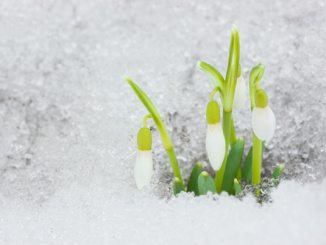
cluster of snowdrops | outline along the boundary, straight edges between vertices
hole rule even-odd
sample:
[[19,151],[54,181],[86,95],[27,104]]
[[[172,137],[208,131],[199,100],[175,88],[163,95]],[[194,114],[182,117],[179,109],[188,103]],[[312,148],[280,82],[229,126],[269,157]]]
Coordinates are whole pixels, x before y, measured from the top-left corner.
[[[152,135],[147,120],[153,120],[161,136],[163,145],[169,157],[174,176],[173,185],[173,191],[175,195],[183,191],[192,192],[196,195],[204,195],[208,192],[217,193],[225,191],[232,195],[237,195],[241,193],[244,185],[252,185],[258,197],[261,192],[261,176],[262,160],[264,144],[268,143],[272,138],[275,130],[275,116],[269,105],[268,96],[260,84],[264,71],[264,67],[261,63],[252,68],[249,78],[249,90],[242,74],[239,61],[240,51],[239,34],[237,28],[232,27],[227,70],[225,77],[214,67],[203,61],[198,62],[199,68],[211,77],[214,81],[215,86],[209,95],[206,111],[207,130],[206,135],[206,153],[210,164],[216,173],[213,177],[203,169],[202,163],[196,163],[191,172],[186,185],[180,171],[173,145],[162,119],[154,105],[144,91],[128,77],[126,79],[132,89],[149,112],[143,119],[143,126],[139,131],[137,137],[138,152],[134,169],[134,175],[137,188],[141,189],[150,183],[153,171],[152,146]],[[233,109],[244,107],[247,90],[249,91],[251,114],[252,138],[252,146],[244,158],[244,140],[236,135],[232,113]],[[285,165],[280,164],[275,167],[272,178],[273,182],[277,183]],[[220,103],[216,99],[219,97]]]

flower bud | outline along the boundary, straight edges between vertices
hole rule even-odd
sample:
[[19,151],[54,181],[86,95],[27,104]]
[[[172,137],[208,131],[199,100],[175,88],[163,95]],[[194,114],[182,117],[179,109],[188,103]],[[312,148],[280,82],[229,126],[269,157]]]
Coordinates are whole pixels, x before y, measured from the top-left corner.
[[219,106],[217,102],[212,100],[207,104],[206,111],[206,119],[208,124],[215,124],[219,122],[220,122],[220,111]]
[[149,185],[153,172],[153,162],[151,149],[152,145],[152,137],[151,132],[149,128],[144,127],[139,130],[137,137],[137,141],[138,149],[136,161],[134,169],[134,176],[136,183],[138,189],[142,189],[145,186]]
[[218,170],[221,166],[224,159],[225,151],[225,140],[223,132],[222,124],[220,122],[220,114],[219,107],[218,103],[214,101],[210,101],[207,106],[206,115],[207,124],[208,124],[206,136],[206,148],[207,154],[210,164],[214,170]]
[[140,129],[137,136],[137,141],[138,149],[144,151],[151,150],[152,144],[152,136],[150,128],[144,127]]
[[252,127],[253,131],[257,137],[261,140],[266,142],[270,141],[274,134],[276,126],[276,122],[274,114],[271,108],[269,107],[268,102],[268,98],[264,90],[260,89],[256,91],[255,98],[255,106],[252,111]]
[[255,106],[261,108],[263,108],[267,106],[268,104],[268,97],[266,93],[263,89],[260,89],[256,91],[255,96]]

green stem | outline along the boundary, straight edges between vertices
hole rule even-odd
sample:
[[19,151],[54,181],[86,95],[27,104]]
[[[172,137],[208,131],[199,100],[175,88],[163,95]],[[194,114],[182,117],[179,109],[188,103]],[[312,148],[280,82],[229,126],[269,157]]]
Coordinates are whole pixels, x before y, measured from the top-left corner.
[[[231,121],[231,130],[230,143],[231,145],[235,143],[237,139],[236,133],[235,130],[234,121],[232,116]],[[237,177],[236,177],[239,182],[241,181],[242,172],[241,171],[241,167],[240,167],[237,172]]]
[[212,100],[213,102],[215,94],[220,90],[219,87],[215,87],[212,91],[209,96],[211,102]]
[[147,123],[148,119],[152,118],[152,115],[151,114],[147,114],[147,115],[143,117],[143,127],[147,127]]
[[252,184],[257,187],[261,182],[261,174],[262,156],[262,141],[258,139],[258,138],[254,133],[253,135],[253,142],[252,169]]
[[222,75],[219,71],[209,64],[203,61],[199,61],[198,64],[198,65],[202,71],[203,71],[209,75],[212,76],[213,80],[216,82],[216,86],[220,88],[222,92],[224,89],[224,85],[225,81]]
[[226,167],[226,163],[229,150],[230,141],[231,139],[232,111],[223,111],[223,129],[225,140],[226,148],[225,146],[226,151],[225,152],[225,156],[221,167],[220,170],[217,171],[215,180],[217,192],[221,192],[222,183],[223,183],[224,172]]
[[235,128],[233,118],[231,115],[231,131],[230,142],[231,146],[237,139],[236,132],[235,133]]
[[173,171],[174,176],[180,179],[181,182],[184,188],[184,184],[182,176],[180,170],[177,158],[175,154],[174,148],[172,142],[170,138],[163,122],[161,120],[160,122],[156,122],[156,124],[160,133],[162,139],[163,145],[168,155],[170,160],[170,164]]
[[180,180],[184,190],[185,188],[184,183],[182,178],[181,173],[179,168],[177,159],[175,154],[174,149],[172,146],[170,149],[166,149],[167,153],[169,157],[172,169],[175,177],[179,178],[179,180]]

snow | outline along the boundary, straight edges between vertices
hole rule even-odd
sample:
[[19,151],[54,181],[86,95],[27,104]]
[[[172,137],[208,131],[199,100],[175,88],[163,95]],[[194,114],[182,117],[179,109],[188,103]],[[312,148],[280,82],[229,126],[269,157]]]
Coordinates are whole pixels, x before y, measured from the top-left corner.
[[[0,244],[236,244],[326,244],[326,163],[325,63],[326,33],[325,2],[320,0],[290,1],[201,1],[90,1],[64,0],[50,1],[34,0],[18,1],[2,0],[0,6]],[[225,73],[230,28],[233,23],[239,27],[241,42],[241,62],[246,80],[252,66],[260,61],[267,66],[262,86],[267,90],[277,122],[276,134],[267,147],[264,163],[267,177],[277,163],[286,163],[285,179],[271,197],[273,202],[259,206],[250,195],[240,201],[232,197],[220,196],[195,198],[190,195],[183,195],[178,198],[170,198],[171,171],[157,131],[153,134],[155,171],[151,187],[140,192],[136,189],[132,174],[136,151],[136,134],[146,112],[122,78],[126,74],[134,78],[153,100],[161,113],[173,138],[184,176],[188,175],[192,165],[198,160],[207,162],[205,151],[205,106],[212,86],[206,76],[195,66],[199,59],[212,63]],[[235,112],[237,131],[250,143],[250,118],[248,108]]]
[[274,203],[261,206],[255,202],[254,198],[249,197],[240,202],[234,198],[226,196],[216,197],[204,197],[196,198],[186,195],[168,201],[154,197],[145,193],[133,193],[133,188],[125,188],[117,199],[117,192],[113,192],[104,186],[92,185],[86,188],[74,185],[67,189],[54,195],[51,200],[37,207],[27,207],[20,204],[16,206],[9,203],[1,206],[2,213],[1,220],[1,235],[3,244],[154,244],[217,244],[290,244],[324,244],[326,240],[325,204],[326,200],[325,190],[326,186],[325,182],[317,184],[301,185],[295,182],[287,182],[282,184],[278,190],[274,192]]

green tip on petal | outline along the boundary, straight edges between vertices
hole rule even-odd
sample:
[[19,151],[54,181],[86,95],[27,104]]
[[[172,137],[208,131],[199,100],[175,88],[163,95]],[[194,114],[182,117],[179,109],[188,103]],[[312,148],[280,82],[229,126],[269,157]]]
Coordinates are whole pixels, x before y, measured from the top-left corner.
[[266,93],[263,89],[260,89],[256,91],[255,98],[255,103],[256,107],[264,108],[265,107],[268,105],[268,97]]
[[218,103],[215,101],[211,101],[207,104],[206,113],[206,119],[208,124],[216,124],[220,122],[220,111]]
[[138,149],[142,151],[147,151],[151,150],[152,146],[152,135],[150,129],[146,127],[143,127],[138,131],[137,140]]

